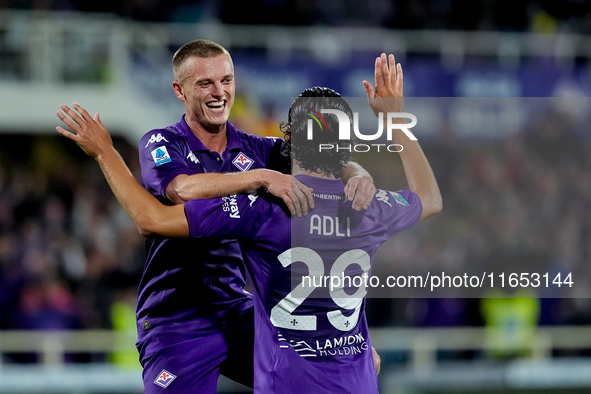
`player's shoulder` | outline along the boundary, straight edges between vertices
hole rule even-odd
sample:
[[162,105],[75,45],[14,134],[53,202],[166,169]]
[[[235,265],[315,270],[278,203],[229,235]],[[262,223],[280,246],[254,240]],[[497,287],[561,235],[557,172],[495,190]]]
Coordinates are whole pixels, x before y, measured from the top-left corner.
[[389,208],[410,207],[414,204],[417,197],[415,193],[409,190],[394,191],[390,191],[381,189],[376,189],[376,193],[372,202],[372,205],[381,210]]
[[236,135],[243,145],[244,144],[253,145],[268,144],[272,145],[281,139],[277,137],[269,137],[258,135],[252,134],[239,129],[235,129]]
[[164,143],[164,144],[173,142],[183,137],[182,131],[175,125],[171,125],[164,128],[153,129],[148,132],[144,134],[139,143],[139,148],[148,148],[150,145],[155,144]]

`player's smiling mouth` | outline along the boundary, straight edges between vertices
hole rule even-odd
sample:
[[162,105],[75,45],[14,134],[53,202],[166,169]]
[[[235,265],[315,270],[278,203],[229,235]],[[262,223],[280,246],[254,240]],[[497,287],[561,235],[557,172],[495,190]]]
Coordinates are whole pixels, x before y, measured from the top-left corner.
[[223,100],[219,101],[214,101],[206,103],[206,105],[207,107],[215,112],[222,112],[225,110],[226,106],[226,100]]

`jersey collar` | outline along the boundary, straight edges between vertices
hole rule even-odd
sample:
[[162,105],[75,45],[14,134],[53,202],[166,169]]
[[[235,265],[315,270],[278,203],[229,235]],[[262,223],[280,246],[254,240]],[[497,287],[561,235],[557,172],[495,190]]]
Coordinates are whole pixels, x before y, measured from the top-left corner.
[[[193,133],[186,122],[184,115],[179,123],[179,126],[186,136],[190,148],[192,152],[201,151],[210,151]],[[228,142],[226,150],[229,151],[233,150],[240,149],[240,142],[238,137],[236,128],[228,121],[226,124],[226,130]]]
[[299,174],[295,176],[299,181],[305,185],[310,187],[316,191],[321,191],[325,193],[331,193],[338,194],[343,193],[344,189],[344,185],[341,178],[335,179],[331,179],[321,178],[303,174]]

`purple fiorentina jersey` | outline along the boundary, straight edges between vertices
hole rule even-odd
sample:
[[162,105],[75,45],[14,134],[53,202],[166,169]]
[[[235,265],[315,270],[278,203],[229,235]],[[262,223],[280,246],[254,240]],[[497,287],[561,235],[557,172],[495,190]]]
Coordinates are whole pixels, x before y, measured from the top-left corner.
[[[206,241],[195,239],[173,239],[151,236],[146,239],[147,258],[139,289],[137,310],[138,344],[142,344],[143,339],[148,332],[159,326],[173,324],[187,330],[197,330],[223,326],[225,320],[231,319],[252,306],[252,297],[242,289],[245,285],[244,270],[239,244],[233,240]],[[268,168],[271,159],[280,154],[282,140],[251,135],[235,129],[233,125],[227,123],[228,145],[222,156],[207,149],[199,139],[194,136],[183,118],[180,122],[166,128],[153,130],[144,135],[139,144],[140,160],[144,187],[166,205],[173,205],[166,197],[166,187],[177,175],[186,174],[237,172],[260,168]]]
[[377,248],[396,233],[417,223],[422,212],[422,205],[417,195],[411,191],[391,192],[378,190],[368,210],[360,212],[353,210],[350,202],[344,198],[344,187],[341,181],[298,175],[300,181],[314,190],[315,208],[304,217],[291,219],[280,206],[271,203],[268,195],[254,196],[240,195],[211,200],[191,201],[185,204],[191,237],[206,238],[234,237],[240,239],[255,289],[255,393],[377,393],[378,389],[365,313],[365,287],[346,286],[334,289],[307,285],[301,275],[319,278],[328,275],[337,277],[361,275],[370,271],[371,262]]

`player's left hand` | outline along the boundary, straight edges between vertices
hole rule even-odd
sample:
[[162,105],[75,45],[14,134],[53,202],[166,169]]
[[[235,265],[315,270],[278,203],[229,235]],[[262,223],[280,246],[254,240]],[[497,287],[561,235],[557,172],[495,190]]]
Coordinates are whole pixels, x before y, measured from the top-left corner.
[[369,104],[377,117],[380,112],[403,112],[404,107],[403,94],[403,78],[402,67],[400,63],[396,64],[394,55],[390,54],[387,58],[386,53],[382,53],[380,57],[376,58],[375,65],[375,89],[368,81],[364,80],[363,83],[368,99]]
[[354,176],[349,178],[345,186],[344,190],[346,198],[350,201],[353,201],[352,208],[358,211],[364,210],[368,208],[375,195],[376,189],[371,176]]
[[88,155],[96,159],[100,155],[113,147],[112,139],[100,119],[98,112],[92,118],[87,111],[77,103],[72,104],[73,109],[65,105],[59,106],[63,112],[59,111],[57,113],[58,118],[74,132],[72,133],[59,126],[55,128],[60,134],[76,143]]
[[292,184],[291,191],[291,197],[292,207],[290,208],[292,215],[296,215],[297,217],[306,216],[309,210],[314,208],[314,201],[312,193],[313,189],[310,188],[302,184],[299,180],[292,176],[291,179]]

